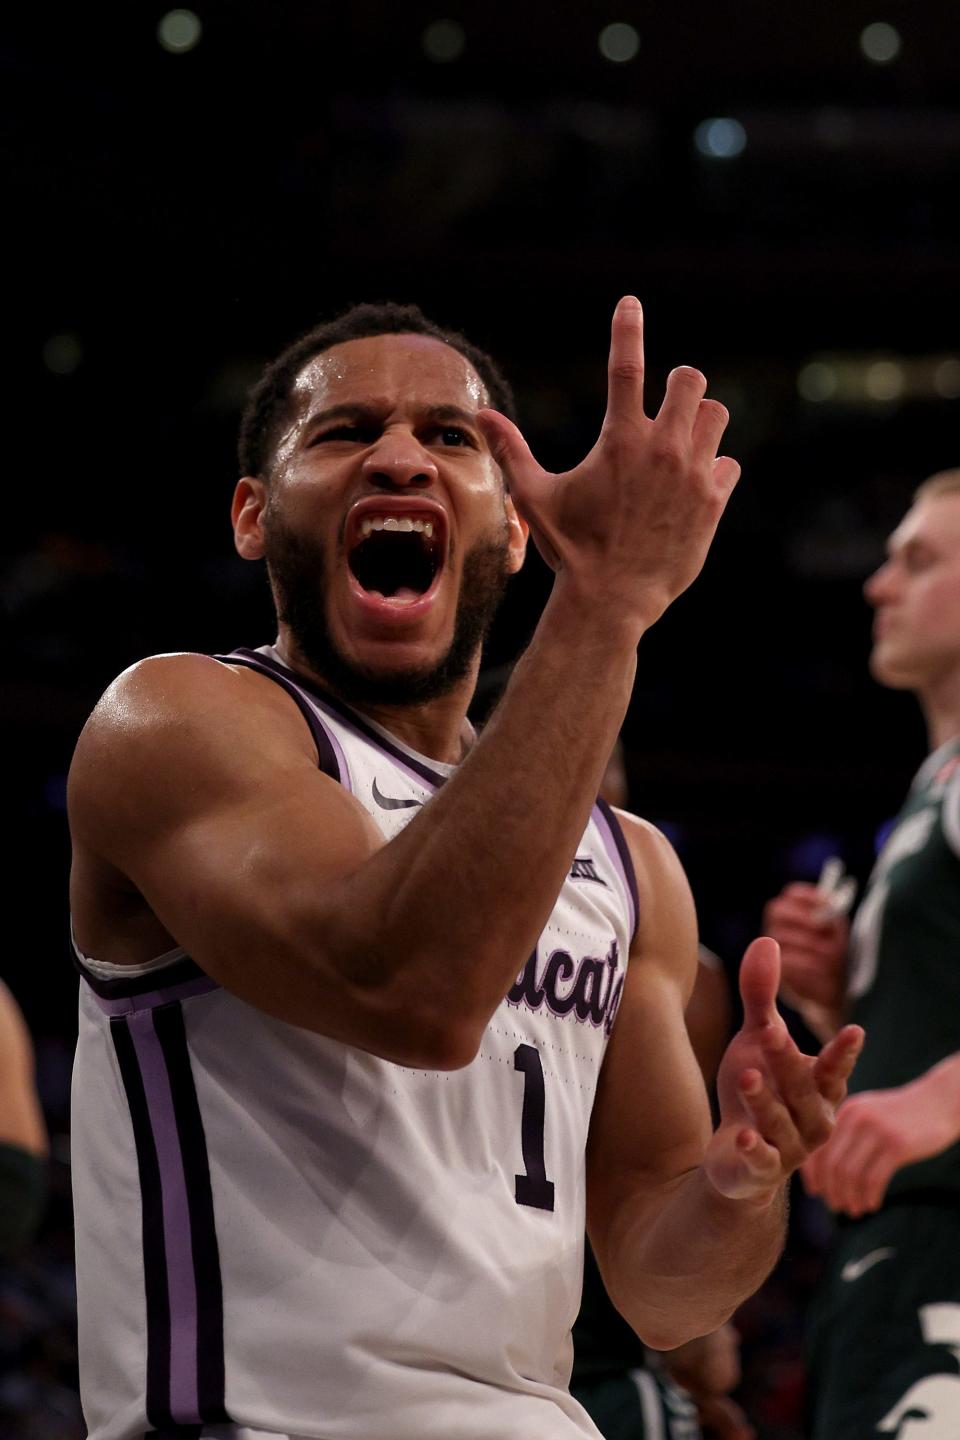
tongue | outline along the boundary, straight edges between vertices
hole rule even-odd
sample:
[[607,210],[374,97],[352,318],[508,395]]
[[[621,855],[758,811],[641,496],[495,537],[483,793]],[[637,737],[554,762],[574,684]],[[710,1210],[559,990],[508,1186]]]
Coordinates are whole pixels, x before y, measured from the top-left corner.
[[401,586],[389,597],[380,592],[372,589],[369,593],[389,604],[408,604],[421,598],[421,593],[407,586]]

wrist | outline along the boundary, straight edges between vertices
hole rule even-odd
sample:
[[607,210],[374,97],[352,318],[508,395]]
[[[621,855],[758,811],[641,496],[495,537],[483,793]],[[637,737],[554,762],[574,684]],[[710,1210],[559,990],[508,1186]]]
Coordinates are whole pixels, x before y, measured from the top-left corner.
[[711,1203],[720,1215],[727,1214],[735,1220],[747,1213],[759,1217],[772,1212],[786,1214],[787,1181],[780,1179],[769,1185],[759,1185],[736,1194],[727,1194],[715,1184],[706,1168],[701,1166],[701,1175]]
[[944,1108],[955,1120],[960,1131],[960,1053],[948,1057],[917,1078],[910,1087],[917,1101],[924,1104],[931,1103]]
[[556,618],[562,624],[565,634],[572,639],[582,634],[588,643],[621,652],[625,655],[635,652],[640,640],[653,621],[622,604],[618,597],[608,596],[588,585],[571,571],[564,569],[556,574],[545,613]]

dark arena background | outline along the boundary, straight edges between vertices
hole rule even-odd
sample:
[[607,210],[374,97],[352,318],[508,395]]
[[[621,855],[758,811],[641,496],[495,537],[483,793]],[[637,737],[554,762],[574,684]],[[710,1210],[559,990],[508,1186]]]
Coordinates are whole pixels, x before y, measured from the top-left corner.
[[[401,4],[196,0],[195,12],[81,0],[67,8],[21,7],[4,18],[6,475],[0,549],[6,821],[3,973],[33,1032],[53,1152],[50,1202],[39,1239],[25,1256],[0,1268],[0,1440],[71,1440],[84,1434],[76,1393],[67,1100],[77,998],[68,942],[65,779],[76,735],[102,689],[121,668],[153,650],[223,650],[272,638],[264,578],[234,556],[228,524],[238,410],[258,367],[292,337],[356,299],[409,299],[494,352],[515,385],[526,435],[543,463],[566,469],[592,445],[602,415],[609,313],[622,292],[645,302],[651,404],[674,364],[697,364],[733,415],[724,449],[741,459],[744,473],[702,577],[642,643],[636,693],[624,734],[632,805],[673,838],[694,885],[704,939],[734,971],[767,897],[836,852],[862,881],[925,745],[912,699],[877,689],[866,673],[870,619],[859,590],[917,484],[932,471],[960,464],[960,13],[952,0],[740,1]],[[801,1325],[826,1231],[821,1210],[798,1195],[786,1260],[741,1316],[745,1379],[739,1396],[762,1440],[795,1440],[801,1433]],[[535,557],[514,586],[489,646],[484,693],[489,700],[535,623],[549,577]]]

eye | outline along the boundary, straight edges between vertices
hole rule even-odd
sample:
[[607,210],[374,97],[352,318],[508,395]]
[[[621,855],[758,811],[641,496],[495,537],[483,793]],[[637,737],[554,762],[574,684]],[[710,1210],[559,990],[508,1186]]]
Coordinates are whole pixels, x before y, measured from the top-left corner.
[[372,426],[357,422],[343,422],[323,430],[310,439],[309,446],[314,446],[331,442],[339,442],[352,443],[363,445],[369,444],[377,438],[378,431]]
[[913,574],[920,573],[929,568],[934,562],[934,557],[928,549],[916,547],[911,547],[906,550],[903,558],[906,571]]
[[469,432],[462,428],[454,426],[444,426],[437,431],[437,438],[444,447],[472,447],[476,444]]

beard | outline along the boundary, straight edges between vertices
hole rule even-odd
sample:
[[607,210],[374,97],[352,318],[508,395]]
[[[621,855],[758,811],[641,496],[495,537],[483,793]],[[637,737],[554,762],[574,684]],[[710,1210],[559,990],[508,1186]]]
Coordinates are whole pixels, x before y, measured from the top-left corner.
[[300,655],[336,695],[349,703],[406,706],[419,705],[447,694],[468,674],[502,600],[509,575],[506,523],[500,540],[479,543],[465,554],[452,640],[445,654],[433,666],[392,670],[358,665],[336,645],[327,622],[328,575],[322,544],[313,538],[296,534],[268,507],[264,534],[266,559],[279,619],[287,625]]

